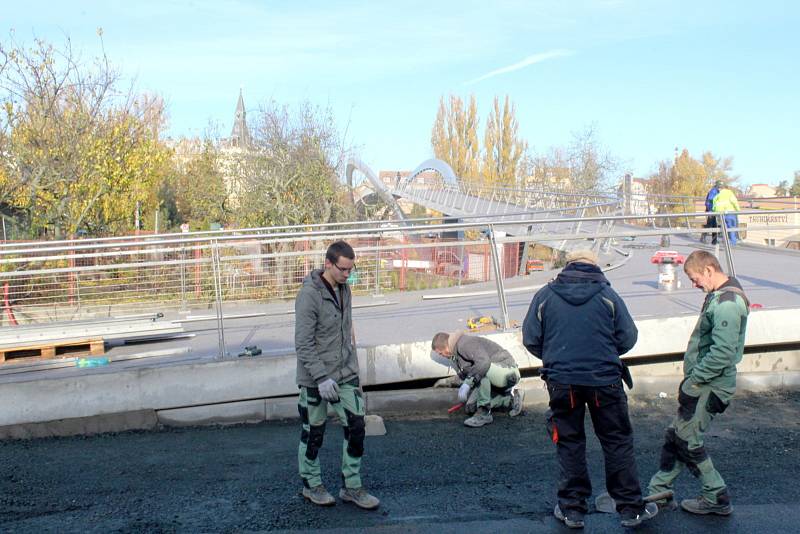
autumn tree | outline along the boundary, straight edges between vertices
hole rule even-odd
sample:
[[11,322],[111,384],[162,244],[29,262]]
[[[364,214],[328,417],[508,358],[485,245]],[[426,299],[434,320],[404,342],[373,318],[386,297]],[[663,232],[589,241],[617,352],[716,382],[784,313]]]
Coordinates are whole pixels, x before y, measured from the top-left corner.
[[665,197],[675,197],[669,202],[665,202],[659,211],[693,211],[693,198],[704,197],[717,180],[733,186],[737,179],[730,174],[732,167],[732,157],[720,158],[715,156],[709,151],[704,152],[699,159],[693,158],[687,149],[683,149],[679,155],[672,160],[665,160],[659,163],[657,171],[650,176],[651,193]]
[[164,205],[170,206],[174,201],[173,225],[185,223],[193,228],[208,229],[211,223],[227,224],[229,216],[228,195],[220,162],[221,158],[220,150],[215,140],[208,138],[190,144],[198,148],[197,152],[190,152],[184,156],[185,161],[175,169],[174,177],[170,184],[165,184],[161,193]]
[[593,124],[580,131],[573,132],[571,141],[568,145],[551,147],[547,152],[533,158],[531,175],[526,185],[569,191],[586,193],[597,192],[608,189],[616,178],[619,167],[619,160],[600,143],[598,133]]
[[312,224],[349,220],[354,217],[354,210],[349,200],[350,195],[341,182],[340,175],[343,168],[345,151],[331,111],[317,108],[306,102],[296,109],[271,103],[259,110],[253,132],[253,149],[235,156],[237,163],[232,169],[230,179],[237,180],[238,218],[240,225],[253,226]]
[[481,150],[478,135],[479,121],[475,96],[471,95],[467,106],[459,96],[450,95],[448,99],[441,97],[435,121],[432,129],[431,142],[435,157],[449,164],[455,173],[463,182],[473,184],[478,183],[480,172],[480,158]]
[[792,184],[789,190],[789,195],[794,196],[800,196],[800,171],[794,171],[794,179]]
[[0,201],[24,213],[33,236],[49,233],[58,238],[73,235],[80,229],[92,234],[112,233],[129,230],[138,205],[140,211],[150,209],[157,203],[156,187],[166,171],[170,152],[159,138],[164,122],[164,108],[161,99],[119,90],[120,76],[110,66],[104,55],[87,64],[72,49],[69,40],[60,48],[37,39],[30,48],[19,45],[12,38],[0,44],[0,98],[3,108],[0,129],[2,133]]
[[528,143],[519,137],[515,106],[511,103],[507,94],[501,110],[498,97],[494,98],[492,109],[487,119],[484,135],[484,156],[481,170],[482,184],[491,187],[517,187],[527,175],[526,155]]

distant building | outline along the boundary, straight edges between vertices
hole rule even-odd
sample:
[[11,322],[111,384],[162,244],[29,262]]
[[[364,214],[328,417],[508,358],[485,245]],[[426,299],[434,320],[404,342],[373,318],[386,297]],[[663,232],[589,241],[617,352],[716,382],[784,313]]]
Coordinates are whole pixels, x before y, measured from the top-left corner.
[[241,88],[240,91],[235,111],[233,124],[230,137],[223,139],[222,144],[227,148],[237,148],[246,150],[252,146],[252,138],[246,120],[246,112]]
[[[627,212],[633,215],[648,215],[656,212],[656,208],[651,202],[649,197],[651,192],[650,189],[651,185],[650,180],[632,177],[629,173],[623,177],[618,189],[618,193],[625,201],[626,205],[625,207]],[[629,187],[631,191],[625,191]],[[626,194],[629,196],[627,199]]]
[[245,155],[253,149],[253,142],[246,119],[246,111],[243,98],[242,90],[240,90],[234,115],[233,124],[230,137],[222,139],[220,143],[220,169],[224,180],[230,206],[235,207],[239,204],[238,199],[243,185],[239,180],[244,174],[238,167],[243,164]]
[[768,198],[776,196],[776,188],[767,184],[752,184],[748,190],[746,196],[752,198]]
[[[396,187],[400,182],[405,181],[408,177],[411,171],[379,170],[379,178],[387,187],[392,188]],[[437,172],[430,170],[425,170],[414,178],[414,187],[423,189],[432,187],[441,183],[442,178]]]

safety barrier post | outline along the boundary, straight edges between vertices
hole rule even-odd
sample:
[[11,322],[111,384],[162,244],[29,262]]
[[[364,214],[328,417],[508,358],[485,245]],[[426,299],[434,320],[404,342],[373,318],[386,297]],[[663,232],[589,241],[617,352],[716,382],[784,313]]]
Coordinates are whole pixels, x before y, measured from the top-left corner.
[[217,240],[213,240],[211,255],[212,263],[212,268],[214,283],[215,301],[219,348],[219,355],[217,359],[225,359],[226,355],[224,332],[224,326],[222,304],[221,271],[221,261],[219,253],[219,249]]
[[718,225],[722,230],[722,236],[718,236],[718,244],[721,238],[724,244],[728,267],[728,272],[729,276],[736,277],[734,262],[729,238],[728,229],[724,215],[720,214],[718,217]]
[[496,239],[494,226],[490,224],[488,227],[488,236],[491,248],[491,253],[496,283],[497,292],[502,315],[502,328],[506,329],[510,327],[507,304],[504,288],[503,273],[502,267],[500,261],[498,246]]

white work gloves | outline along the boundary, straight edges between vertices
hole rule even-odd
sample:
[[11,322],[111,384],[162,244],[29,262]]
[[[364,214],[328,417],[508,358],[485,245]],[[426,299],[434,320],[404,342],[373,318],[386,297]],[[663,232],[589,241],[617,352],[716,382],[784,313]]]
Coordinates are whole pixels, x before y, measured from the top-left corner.
[[318,384],[318,387],[321,397],[325,400],[329,402],[335,402],[339,401],[339,394],[338,396],[339,389],[338,384],[333,379],[329,378]]
[[471,387],[470,384],[465,382],[459,388],[458,393],[458,397],[459,401],[466,403],[468,399]]

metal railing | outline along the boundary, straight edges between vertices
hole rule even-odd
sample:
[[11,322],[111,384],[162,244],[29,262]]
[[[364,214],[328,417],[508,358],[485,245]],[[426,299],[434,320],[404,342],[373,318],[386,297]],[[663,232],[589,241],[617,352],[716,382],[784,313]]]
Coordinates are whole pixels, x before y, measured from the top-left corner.
[[[729,273],[735,274],[734,253],[724,235],[740,228],[728,228],[721,215],[718,229],[698,229],[692,225],[674,227],[673,221],[705,220],[706,212],[636,215],[609,215],[614,205],[591,204],[574,206],[542,215],[482,218],[456,223],[413,224],[387,228],[365,223],[304,227],[268,228],[222,232],[84,240],[66,242],[5,244],[0,251],[0,282],[4,326],[109,318],[134,313],[163,313],[171,317],[182,311],[214,308],[221,358],[226,354],[225,317],[248,305],[293,300],[305,276],[313,269],[323,267],[325,247],[336,239],[346,239],[356,248],[358,267],[349,280],[355,294],[378,296],[493,282],[503,326],[510,325],[504,281],[527,273],[527,259],[539,258],[556,265],[561,252],[571,245],[606,250],[612,243],[626,237],[684,235],[689,231],[719,233]],[[643,220],[654,220],[651,230],[632,224]],[[770,210],[770,214],[798,214],[800,210]],[[764,214],[755,209],[738,214]],[[750,225],[749,232],[763,228]]]

